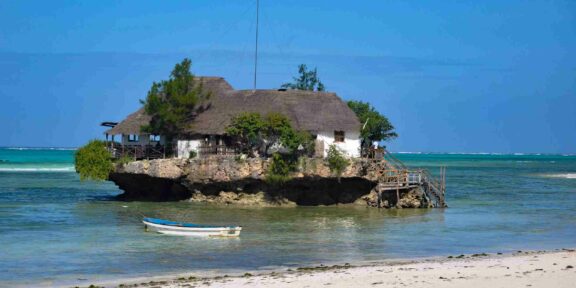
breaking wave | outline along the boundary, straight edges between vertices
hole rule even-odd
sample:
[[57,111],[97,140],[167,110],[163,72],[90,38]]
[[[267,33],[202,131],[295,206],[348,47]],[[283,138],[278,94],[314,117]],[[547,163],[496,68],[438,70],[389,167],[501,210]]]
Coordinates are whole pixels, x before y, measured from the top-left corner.
[[564,153],[565,154],[551,153],[511,153],[489,152],[434,152],[400,151],[399,152],[391,151],[392,154],[411,154],[434,155],[479,155],[512,156],[564,156],[569,157],[576,156],[576,154]]
[[75,170],[73,166],[69,166],[65,167],[0,167],[0,172],[74,172]]
[[78,149],[76,148],[56,147],[0,147],[0,149],[13,150],[23,151],[28,150],[54,150],[69,151],[73,151]]
[[576,179],[576,173],[561,173],[557,174],[549,174],[545,175],[546,177],[559,178],[572,179]]

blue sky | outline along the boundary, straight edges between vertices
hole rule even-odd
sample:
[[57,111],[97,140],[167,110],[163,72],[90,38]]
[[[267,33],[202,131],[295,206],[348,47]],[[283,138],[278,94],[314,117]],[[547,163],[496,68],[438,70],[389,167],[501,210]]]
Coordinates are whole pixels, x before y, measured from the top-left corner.
[[[400,137],[387,145],[394,151],[576,153],[576,1],[566,1],[283,1],[261,0],[259,76],[259,88],[276,88],[293,77],[300,63],[316,66],[328,90],[337,92],[343,98],[369,101],[394,122]],[[255,21],[255,1],[241,0],[143,1],[0,1],[0,96],[1,146],[78,146],[93,138],[102,137],[103,128],[97,125],[102,121],[118,121],[136,109],[153,81],[166,78],[174,64],[185,57],[191,57],[195,74],[224,76],[237,90],[251,88]]]

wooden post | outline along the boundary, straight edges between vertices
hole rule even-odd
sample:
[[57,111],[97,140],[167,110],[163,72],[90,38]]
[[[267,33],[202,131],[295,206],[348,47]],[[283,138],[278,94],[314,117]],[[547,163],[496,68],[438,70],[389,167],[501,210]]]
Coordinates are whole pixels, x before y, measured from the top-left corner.
[[406,186],[410,186],[409,179],[410,175],[408,170],[405,170],[404,173],[404,181]]
[[442,166],[440,166],[439,169],[440,169],[440,173],[439,178],[440,176],[440,181],[441,183],[442,175]]
[[[442,170],[442,166],[439,167],[440,170],[439,179],[440,177],[439,181],[439,185],[441,186],[442,184],[442,175],[443,171]],[[441,188],[443,187],[439,187],[439,189],[443,189]]]
[[445,184],[444,178],[445,176],[443,175],[446,175],[446,169],[443,165],[442,168],[442,192],[444,192],[444,182]]
[[396,192],[397,200],[396,207],[399,208],[400,206],[400,202],[399,204],[400,200],[399,192],[400,182],[400,173],[397,173],[397,184],[396,189],[397,187]]
[[445,194],[446,186],[446,166],[444,166],[443,181],[443,194]]
[[441,182],[442,187],[441,188],[443,191],[444,187],[443,189],[444,185],[444,172],[445,174],[444,169],[444,168],[442,165],[442,169]]

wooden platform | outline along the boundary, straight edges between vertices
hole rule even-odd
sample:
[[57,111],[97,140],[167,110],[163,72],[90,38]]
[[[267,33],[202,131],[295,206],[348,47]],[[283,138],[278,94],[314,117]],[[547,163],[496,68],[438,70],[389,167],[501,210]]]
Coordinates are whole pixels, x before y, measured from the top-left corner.
[[396,191],[398,200],[401,190],[406,190],[418,188],[422,189],[428,201],[432,207],[441,208],[447,207],[445,200],[445,193],[446,189],[445,180],[445,167],[440,167],[440,180],[436,179],[427,169],[410,169],[403,163],[387,151],[385,151],[383,158],[376,161],[385,161],[385,167],[381,172],[376,189],[379,193],[391,191]]

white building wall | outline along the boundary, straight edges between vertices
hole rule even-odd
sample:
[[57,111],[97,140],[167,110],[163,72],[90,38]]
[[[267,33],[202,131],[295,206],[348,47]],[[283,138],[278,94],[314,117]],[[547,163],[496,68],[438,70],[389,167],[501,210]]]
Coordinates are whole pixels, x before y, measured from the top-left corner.
[[180,158],[185,158],[185,159],[189,158],[190,152],[194,151],[198,152],[198,148],[203,140],[199,139],[197,140],[178,140],[177,143],[177,157]]
[[330,145],[334,144],[344,153],[350,157],[360,157],[360,149],[361,145],[360,134],[359,132],[351,131],[345,131],[345,138],[344,142],[334,142],[334,131],[323,131],[318,133],[317,139],[324,142],[324,157],[326,157],[329,149]]
[[[151,142],[150,139],[150,135],[148,134],[140,134],[139,137],[138,141],[129,141],[129,135],[125,134],[121,135],[121,143],[124,145],[128,146],[133,145],[131,146],[140,145],[156,145],[156,142]],[[165,145],[165,139],[161,135],[160,140],[160,145]]]

